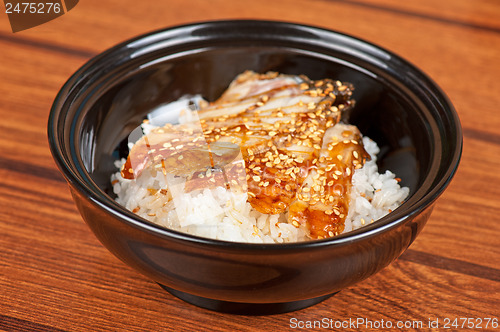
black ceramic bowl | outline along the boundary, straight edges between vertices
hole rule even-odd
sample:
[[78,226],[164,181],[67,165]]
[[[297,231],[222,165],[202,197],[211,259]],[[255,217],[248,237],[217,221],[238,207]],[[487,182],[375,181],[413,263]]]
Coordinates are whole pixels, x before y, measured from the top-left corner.
[[[121,44],[95,57],[74,74],[62,88],[53,105],[48,124],[49,142],[55,161],[68,182],[74,199],[83,218],[98,238],[111,252],[128,265],[161,285],[173,294],[193,304],[220,311],[253,314],[275,313],[299,309],[321,301],[337,291],[361,281],[388,265],[406,250],[424,226],[438,197],[448,185],[458,166],[462,144],[461,126],[454,108],[437,85],[418,69],[392,53],[364,41],[342,34],[313,27],[280,22],[254,21],[218,21],[175,27],[141,36]],[[260,72],[273,71],[289,74],[304,74],[313,79],[332,78],[354,83],[356,103],[350,120],[380,145],[379,168],[393,170],[412,191],[402,206],[380,220],[363,228],[331,239],[291,244],[241,244],[201,238],[162,228],[135,215],[115,202],[111,193],[110,176],[115,170],[112,162],[121,154],[120,147],[131,131],[139,125],[149,111],[161,104],[175,100],[186,94],[200,94],[211,101],[219,96],[235,76],[248,69]]]

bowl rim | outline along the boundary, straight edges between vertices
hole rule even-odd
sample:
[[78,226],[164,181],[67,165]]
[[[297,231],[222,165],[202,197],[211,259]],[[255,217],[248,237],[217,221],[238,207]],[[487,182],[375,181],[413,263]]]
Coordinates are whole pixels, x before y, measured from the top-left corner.
[[[90,59],[69,77],[56,96],[51,108],[48,119],[47,132],[50,149],[57,166],[70,186],[75,188],[93,203],[120,220],[127,223],[136,228],[158,235],[162,238],[172,239],[189,243],[222,248],[229,247],[233,250],[237,249],[246,250],[280,250],[299,249],[328,246],[344,245],[377,235],[402,224],[409,218],[418,214],[433,204],[449,185],[458,168],[463,148],[463,138],[461,125],[457,112],[446,94],[428,75],[407,60],[388,50],[373,43],[360,38],[330,29],[305,24],[281,21],[259,20],[243,20],[220,20],[204,21],[172,26],[145,33],[124,41],[98,54]],[[444,104],[444,108],[454,125],[455,139],[453,150],[453,156],[447,165],[445,175],[439,180],[437,184],[418,200],[407,206],[404,212],[399,208],[373,223],[352,231],[331,238],[298,242],[280,243],[252,243],[236,242],[207,238],[165,228],[140,217],[119,204],[106,194],[96,185],[84,167],[74,167],[70,161],[80,156],[73,154],[74,148],[70,156],[66,156],[59,142],[58,122],[68,114],[62,114],[62,106],[68,101],[66,97],[75,85],[95,66],[101,61],[124,49],[132,49],[131,45],[149,41],[150,45],[169,36],[184,34],[197,28],[215,26],[219,28],[226,26],[235,27],[248,25],[259,26],[279,26],[294,29],[303,29],[332,37],[339,38],[387,56],[403,64],[433,88],[435,93]]]

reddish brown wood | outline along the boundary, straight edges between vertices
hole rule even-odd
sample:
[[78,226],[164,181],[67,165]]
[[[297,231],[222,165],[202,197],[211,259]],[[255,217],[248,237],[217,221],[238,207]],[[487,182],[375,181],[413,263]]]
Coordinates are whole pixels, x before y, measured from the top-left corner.
[[[500,233],[500,122],[498,80],[500,76],[500,2],[492,0],[397,1],[393,0],[318,0],[190,1],[146,2],[109,0],[105,1],[87,0],[81,2],[66,15],[44,25],[16,34],[11,33],[6,14],[0,16],[0,330],[81,331],[138,330],[199,330],[205,327],[221,331],[286,330],[294,318],[305,321],[332,319],[336,321],[363,318],[373,321],[421,321],[425,324],[431,319],[466,317],[478,318],[499,317]],[[284,20],[321,26],[355,35],[385,47],[412,61],[438,82],[456,106],[464,128],[464,149],[462,163],[454,181],[438,201],[428,224],[407,253],[380,273],[313,307],[289,314],[253,317],[227,315],[196,308],[175,298],[113,257],[93,236],[77,212],[65,183],[52,161],[46,138],[46,123],[51,104],[58,90],[69,76],[90,57],[125,39],[158,28],[197,21],[229,18],[251,18]]]

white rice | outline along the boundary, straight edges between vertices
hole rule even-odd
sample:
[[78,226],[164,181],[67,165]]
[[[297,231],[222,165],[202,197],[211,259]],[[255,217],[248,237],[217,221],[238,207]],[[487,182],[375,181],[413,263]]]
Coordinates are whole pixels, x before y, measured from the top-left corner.
[[[183,190],[184,185],[173,177],[165,176],[160,172],[154,177],[145,171],[137,180],[129,180],[122,178],[119,171],[111,176],[114,192],[117,196],[116,201],[145,219],[167,228],[203,237],[236,242],[263,243],[282,243],[308,240],[303,229],[287,223],[287,214],[271,215],[259,213],[247,201],[247,193],[236,193],[221,187],[188,193]],[[353,173],[349,211],[345,223],[344,233],[357,229],[384,216],[398,207],[409,194],[409,189],[398,184],[394,174],[389,171],[379,175],[376,159],[379,149],[376,143],[367,137],[363,137],[363,142],[366,150],[371,156],[371,160]],[[158,190],[168,186],[170,194],[165,195]],[[115,163],[118,170],[126,160],[122,159]]]

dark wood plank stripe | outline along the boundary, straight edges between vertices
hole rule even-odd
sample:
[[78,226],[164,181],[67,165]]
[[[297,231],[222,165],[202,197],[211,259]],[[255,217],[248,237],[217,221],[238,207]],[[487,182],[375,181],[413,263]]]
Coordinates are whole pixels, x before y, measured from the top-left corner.
[[[57,258],[53,257],[54,249],[40,243],[37,243],[37,253],[20,252],[16,250],[7,249],[6,253],[10,259],[22,260],[23,264],[19,270],[26,274],[39,275],[40,280],[36,281],[38,286],[43,286],[50,287],[51,281],[57,281],[61,287],[67,290],[64,286],[70,284],[75,281],[75,276],[78,276],[80,286],[90,289],[109,292],[132,299],[133,297],[149,301],[158,301],[157,296],[153,293],[149,292],[147,288],[150,284],[156,285],[154,282],[143,276],[139,276],[136,271],[129,267],[124,267],[122,262],[113,256],[110,262],[111,266],[101,267],[102,260],[94,259],[95,252],[91,253],[89,250],[89,246],[85,246],[85,252],[75,252],[75,249],[66,250],[59,247],[56,249],[60,252]],[[12,240],[22,241],[26,241],[25,237],[13,236],[8,234],[10,244]],[[104,250],[103,245],[97,245],[90,248],[100,251]],[[63,260],[69,267],[60,268]],[[41,272],[39,266],[42,265],[46,268]],[[117,273],[116,267],[119,266],[121,272]],[[101,274],[94,274],[98,269]],[[125,268],[127,272],[121,271]],[[161,287],[156,290],[161,291]],[[144,284],[148,283],[147,287]]]
[[53,52],[86,59],[90,58],[96,55],[97,53],[87,50],[83,49],[79,49],[72,47],[60,45],[55,44],[47,42],[30,39],[16,35],[11,35],[0,33],[0,41],[6,42],[12,44],[26,46],[34,48],[42,49]]
[[26,320],[12,317],[6,315],[0,314],[0,330],[5,331],[22,331],[45,332],[63,332],[66,330],[59,329],[51,326],[40,324]]
[[500,27],[488,26],[466,21],[447,18],[439,16],[422,13],[415,12],[393,7],[376,4],[366,3],[361,1],[349,0],[322,0],[324,1],[340,3],[348,5],[372,9],[374,10],[387,12],[395,14],[413,17],[432,21],[451,25],[473,29],[477,30],[490,32],[500,34]]
[[24,174],[28,174],[45,179],[60,182],[65,182],[65,180],[58,170],[37,165],[30,164],[22,161],[14,160],[5,157],[0,155],[0,169],[5,169],[14,172]]
[[411,249],[409,249],[398,259],[422,265],[445,270],[462,274],[480,278],[498,282],[500,282],[500,269],[485,266],[456,259],[450,258]]
[[486,143],[500,145],[500,134],[496,133],[487,132],[468,127],[464,127],[462,128],[463,134],[466,138],[467,137],[486,142]]
[[[41,193],[25,186],[14,186],[7,184],[3,183],[1,188],[5,189],[5,194],[7,194],[12,198],[17,198],[22,201],[28,195],[31,203],[36,203],[36,205],[43,205],[49,203],[56,203],[58,209],[71,213],[75,213],[75,210],[73,202],[67,194],[65,197],[59,197],[49,194],[45,192]],[[65,205],[60,203],[68,203]]]

